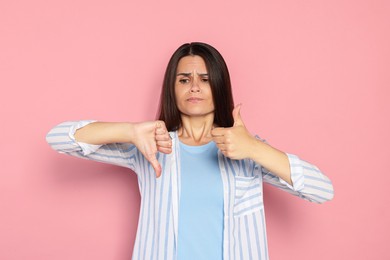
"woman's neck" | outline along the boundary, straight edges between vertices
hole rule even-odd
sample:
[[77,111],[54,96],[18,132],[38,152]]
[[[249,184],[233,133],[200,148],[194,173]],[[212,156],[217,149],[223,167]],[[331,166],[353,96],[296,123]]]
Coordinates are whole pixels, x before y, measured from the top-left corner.
[[214,115],[210,113],[210,115],[202,117],[191,117],[183,115],[181,117],[182,121],[182,125],[178,131],[178,135],[181,142],[188,145],[202,145],[208,143],[212,140],[211,131],[213,127]]

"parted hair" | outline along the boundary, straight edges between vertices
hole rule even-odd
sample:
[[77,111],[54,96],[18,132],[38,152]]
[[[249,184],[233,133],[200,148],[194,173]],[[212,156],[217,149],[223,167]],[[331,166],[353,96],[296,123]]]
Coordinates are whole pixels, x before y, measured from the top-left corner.
[[222,56],[215,48],[208,44],[199,42],[193,42],[181,45],[173,54],[169,61],[165,72],[161,94],[158,115],[158,119],[164,121],[169,132],[170,131],[174,131],[179,129],[182,123],[181,120],[180,112],[177,107],[174,88],[175,84],[178,64],[181,58],[188,56],[199,56],[203,58],[207,69],[208,77],[212,93],[214,105],[214,124],[220,127],[232,127],[234,122],[232,114],[234,106],[230,77],[227,66]]

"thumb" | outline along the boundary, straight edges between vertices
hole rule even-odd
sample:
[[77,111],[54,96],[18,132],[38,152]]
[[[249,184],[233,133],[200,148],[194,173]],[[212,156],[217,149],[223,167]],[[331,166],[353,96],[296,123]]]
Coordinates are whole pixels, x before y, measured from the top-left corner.
[[153,155],[149,155],[149,158],[148,159],[154,169],[157,178],[161,176],[161,167],[154,153]]
[[241,117],[240,112],[242,104],[239,104],[235,106],[232,113],[234,121],[234,126],[244,125],[244,124]]
[[154,153],[146,153],[145,156],[148,161],[149,161],[153,168],[156,173],[156,176],[157,178],[160,177],[161,173],[161,167],[158,161],[157,162],[156,154]]

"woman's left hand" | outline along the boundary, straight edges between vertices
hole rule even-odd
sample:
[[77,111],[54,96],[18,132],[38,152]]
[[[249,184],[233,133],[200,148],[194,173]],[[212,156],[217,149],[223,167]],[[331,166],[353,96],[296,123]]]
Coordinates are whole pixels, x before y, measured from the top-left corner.
[[217,146],[225,156],[236,160],[243,159],[251,157],[251,152],[256,145],[258,140],[249,133],[245,126],[240,114],[241,104],[239,104],[233,109],[233,113],[234,125],[228,128],[214,128],[211,132],[213,139]]

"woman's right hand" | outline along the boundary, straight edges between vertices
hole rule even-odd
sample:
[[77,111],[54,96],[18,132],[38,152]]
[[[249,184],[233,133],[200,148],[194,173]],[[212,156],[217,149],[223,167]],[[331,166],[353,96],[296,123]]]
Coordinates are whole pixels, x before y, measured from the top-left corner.
[[132,142],[151,164],[154,169],[156,173],[156,177],[160,177],[162,171],[161,166],[158,161],[156,157],[157,151],[167,154],[171,153],[172,149],[172,141],[169,135],[169,133],[163,121],[147,121],[149,122],[133,123]]

